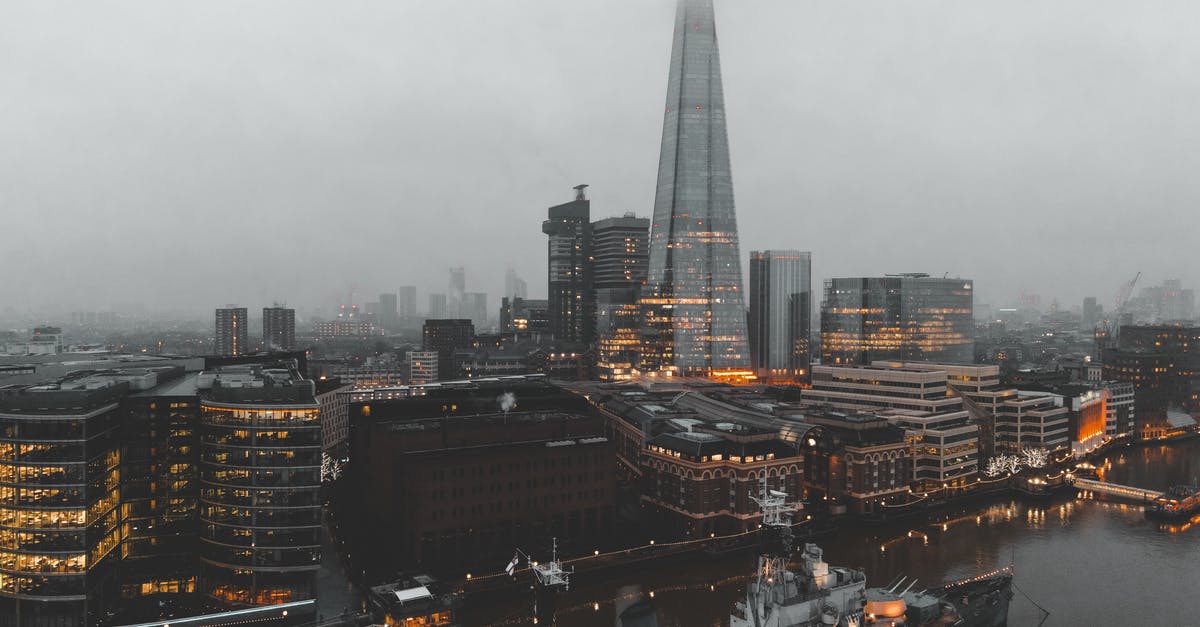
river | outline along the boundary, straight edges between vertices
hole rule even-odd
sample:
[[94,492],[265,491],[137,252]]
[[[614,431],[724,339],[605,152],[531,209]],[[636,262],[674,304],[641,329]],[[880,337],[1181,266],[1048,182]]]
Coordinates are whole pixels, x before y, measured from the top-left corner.
[[[945,523],[910,523],[881,528],[847,527],[821,542],[828,563],[865,568],[869,585],[883,585],[901,574],[929,584],[963,578],[1015,563],[1016,577],[1009,626],[1039,625],[1048,610],[1047,626],[1100,625],[1200,625],[1200,524],[1166,526],[1146,519],[1140,506],[1066,497],[1042,504],[1010,498],[945,514]],[[619,627],[618,612],[635,600],[652,594],[661,627],[727,626],[730,606],[742,596],[757,559],[752,554],[642,566],[608,582],[582,583],[560,597],[557,625],[576,627]],[[1200,485],[1200,438],[1171,445],[1127,448],[1112,453],[1101,465],[1100,474],[1106,481],[1154,489],[1182,483]],[[525,624],[519,606],[463,612],[464,625]]]

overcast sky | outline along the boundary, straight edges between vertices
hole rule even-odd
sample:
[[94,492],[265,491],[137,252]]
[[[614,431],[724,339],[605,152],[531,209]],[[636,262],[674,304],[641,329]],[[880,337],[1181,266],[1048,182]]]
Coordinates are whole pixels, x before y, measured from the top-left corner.
[[[589,183],[594,217],[652,210],[675,3],[664,0],[519,0],[335,2],[57,2],[8,0],[0,4],[0,310],[59,306],[100,310],[130,302],[203,310],[232,301],[255,308],[277,299],[304,307],[341,301],[353,287],[362,303],[406,283],[443,291],[449,265],[466,265],[469,291],[488,291],[494,309],[509,264],[528,280],[534,297],[545,293],[545,208],[571,199],[573,184]],[[1147,285],[1172,275],[1200,288],[1200,79],[1200,5],[1192,1],[1056,0],[845,2],[718,0],[716,9],[743,259],[753,249],[794,248],[813,251],[815,278],[918,271],[974,278],[980,300],[1002,305],[1024,290],[1061,297],[1069,305],[1092,293],[1108,306],[1119,285],[1140,270]]]

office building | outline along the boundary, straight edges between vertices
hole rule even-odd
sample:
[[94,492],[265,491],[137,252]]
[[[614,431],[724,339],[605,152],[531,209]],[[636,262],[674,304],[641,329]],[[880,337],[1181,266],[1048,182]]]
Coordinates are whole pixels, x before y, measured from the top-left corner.
[[400,318],[406,321],[411,321],[417,317],[417,295],[415,286],[402,286],[398,289],[397,298],[397,307]]
[[200,574],[204,593],[232,603],[273,604],[309,599],[315,596],[316,573],[320,565],[320,516],[321,422],[313,383],[291,369],[254,366],[234,366],[200,374],[197,381],[200,409]]
[[382,293],[379,295],[377,319],[379,325],[386,333],[393,334],[399,330],[400,326],[399,322],[398,297],[396,293]]
[[431,293],[427,296],[429,297],[428,318],[443,319],[450,315],[447,295],[443,293]]
[[767,251],[752,251],[750,255],[750,276],[748,330],[752,365],[756,375],[769,381],[795,381],[808,376],[811,359],[810,345],[812,300],[811,281],[811,253],[792,250],[771,250]]
[[408,384],[413,385],[422,385],[438,381],[438,362],[439,356],[436,351],[408,351],[406,355],[409,368]]
[[549,301],[545,299],[527,299],[518,297],[510,299],[506,297],[502,299],[500,314],[501,331],[505,333],[527,333],[533,335],[543,334],[550,335]]
[[247,342],[247,334],[249,326],[247,308],[230,305],[225,308],[216,308],[215,321],[215,340],[214,353],[223,356],[235,356],[251,352],[250,347]]
[[1082,330],[1089,333],[1093,332],[1103,319],[1104,313],[1103,306],[1098,303],[1096,297],[1090,296],[1084,298],[1081,310],[1081,326]]
[[447,315],[453,317],[463,317],[463,310],[466,280],[464,267],[450,267],[447,297]]
[[920,272],[886,277],[838,278],[826,280],[821,311],[821,363],[827,365],[867,365],[880,360],[926,361],[967,364],[974,363],[973,283],[969,280],[931,277]]
[[117,599],[117,565],[120,558],[120,415],[118,403],[129,390],[129,383],[85,372],[57,381],[25,386],[6,386],[0,393],[0,431],[6,439],[0,447],[0,478],[4,505],[0,510],[4,541],[0,551],[0,620],[12,625],[58,625],[74,627],[97,624]]
[[267,352],[296,350],[295,333],[295,310],[277,305],[272,307],[266,307],[262,309],[263,321],[263,336],[262,349]]
[[487,327],[488,320],[487,293],[468,292],[463,295],[461,317],[470,319],[477,329]]
[[440,378],[447,379],[458,378],[459,374],[454,361],[454,355],[457,350],[471,350],[474,338],[474,327],[469,319],[429,319],[424,322],[422,349],[426,351],[432,351],[438,353],[437,373]]
[[557,341],[585,345],[593,341],[595,328],[594,287],[592,283],[590,205],[584,194],[585,185],[576,186],[576,200],[548,208],[548,218],[543,222],[542,231],[547,235],[548,265],[548,296],[551,334]]
[[649,220],[627,212],[624,216],[598,220],[591,225],[594,293],[596,302],[597,355],[600,377],[607,379],[622,379],[632,375],[640,360],[641,346],[639,296],[647,275],[649,256]]
[[667,90],[658,176],[651,229],[650,258],[646,289],[642,293],[644,322],[643,369],[678,374],[749,374],[750,361],[746,331],[745,304],[727,132],[719,56],[712,3],[705,0],[681,0],[677,8]]
[[527,282],[516,273],[512,267],[507,269],[505,277],[505,291],[504,296],[511,298],[527,298]]

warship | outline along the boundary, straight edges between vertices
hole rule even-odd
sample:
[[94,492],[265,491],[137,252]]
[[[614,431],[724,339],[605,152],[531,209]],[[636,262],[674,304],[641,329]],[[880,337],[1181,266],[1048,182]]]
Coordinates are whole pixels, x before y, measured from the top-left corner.
[[747,586],[745,598],[735,603],[730,618],[730,627],[933,627],[943,625],[966,627],[1001,627],[1006,625],[1012,586],[1013,570],[1011,566],[956,582],[918,589],[915,581],[902,577],[884,587],[868,588],[863,570],[831,566],[824,561],[822,550],[815,544],[805,544],[794,569],[789,568],[793,542],[791,515],[795,508],[787,504],[787,493],[764,489],[762,497],[755,499],[763,510],[763,553],[759,556],[757,574]]

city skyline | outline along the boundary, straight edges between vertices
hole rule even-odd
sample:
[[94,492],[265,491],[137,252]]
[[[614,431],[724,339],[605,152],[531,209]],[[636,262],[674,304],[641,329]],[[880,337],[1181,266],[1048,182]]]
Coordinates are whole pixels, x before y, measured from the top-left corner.
[[[235,10],[224,5],[182,8],[172,42],[154,36],[151,26],[168,17],[151,4],[133,5],[122,22],[88,19],[87,8],[67,17],[31,4],[9,6],[13,53],[0,62],[10,80],[0,94],[14,102],[0,128],[8,237],[0,264],[39,271],[3,274],[0,291],[14,310],[171,302],[201,312],[223,302],[262,304],[281,298],[302,309],[340,300],[352,284],[368,295],[411,283],[436,292],[448,267],[462,265],[497,302],[508,264],[540,292],[543,274],[538,236],[527,228],[573,184],[590,182],[594,218],[651,212],[664,67],[656,62],[670,51],[660,32],[674,11],[670,2],[564,6],[536,2],[523,9],[470,5],[492,27],[464,27],[454,9],[429,4],[343,13],[331,26],[314,6],[298,5],[283,25],[266,8],[238,7],[243,30],[228,28]],[[719,3],[743,252],[784,246],[814,251],[814,280],[913,271],[973,278],[983,301],[1003,305],[1025,290],[1070,304],[1094,294],[1102,304],[1134,273],[1199,283],[1185,253],[1198,189],[1186,174],[1200,126],[1179,114],[1199,95],[1178,76],[1200,53],[1168,12],[1142,12],[1107,3],[1087,3],[1091,23],[1075,24],[1072,2],[1049,7],[838,7]],[[169,224],[186,233],[225,228],[227,243],[265,271],[245,278],[206,242],[161,232]],[[437,77],[405,60],[426,47],[455,70]],[[501,211],[478,212],[478,197],[448,193],[467,174]],[[300,245],[305,249],[306,279],[270,261]],[[323,28],[299,60],[284,53],[321,22]],[[511,258],[494,264],[494,241],[512,242]],[[43,245],[44,215],[55,215],[55,244]],[[484,107],[460,100],[467,88],[489,95]],[[939,231],[939,246],[924,246],[930,224]],[[478,144],[469,155],[458,149],[469,136]],[[960,28],[931,29],[933,16]],[[385,82],[418,86],[407,90],[384,89]]]

